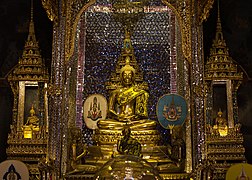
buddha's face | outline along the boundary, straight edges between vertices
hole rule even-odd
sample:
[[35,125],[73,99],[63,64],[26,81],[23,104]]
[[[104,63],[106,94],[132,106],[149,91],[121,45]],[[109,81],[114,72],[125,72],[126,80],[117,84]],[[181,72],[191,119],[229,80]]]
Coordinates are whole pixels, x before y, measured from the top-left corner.
[[129,70],[126,70],[122,72],[122,82],[126,85],[131,85],[133,83],[134,73],[133,72]]

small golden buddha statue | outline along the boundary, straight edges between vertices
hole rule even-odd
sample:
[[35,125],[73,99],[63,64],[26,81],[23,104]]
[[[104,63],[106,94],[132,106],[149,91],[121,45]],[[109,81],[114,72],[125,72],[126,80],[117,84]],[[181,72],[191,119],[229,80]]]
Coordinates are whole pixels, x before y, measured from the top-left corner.
[[126,127],[125,127],[122,132],[123,137],[122,139],[118,141],[117,148],[117,150],[120,154],[127,155],[141,156],[141,144],[135,139],[131,137],[131,132],[130,128]]
[[147,119],[148,115],[147,110],[147,105],[149,94],[143,89],[142,89],[140,85],[135,84],[135,70],[130,64],[130,56],[126,56],[125,58],[126,65],[120,69],[120,78],[121,86],[111,92],[108,105],[108,115],[109,119],[103,120],[98,121],[98,127],[104,129],[123,129],[124,125],[130,126],[131,129],[139,129],[137,130],[146,129],[154,129],[156,125],[156,122]]
[[24,132],[24,138],[32,138],[32,133],[33,135],[32,131],[39,131],[39,118],[35,115],[35,111],[33,105],[32,106],[30,110],[30,116],[28,117],[26,122],[24,126],[22,127]]
[[223,117],[222,118],[223,113],[220,109],[219,112],[216,114],[218,115],[215,120],[215,124],[213,128],[214,129],[218,131],[221,137],[222,136],[226,136],[228,132],[227,120]]
[[39,126],[39,118],[35,115],[35,111],[33,105],[32,106],[30,110],[30,115],[27,119],[27,121],[25,125],[28,126],[30,125],[35,127]]
[[73,170],[66,174],[73,174],[81,172],[97,171],[97,167],[93,165],[87,164],[82,164],[81,159],[85,157],[87,154],[88,156],[88,147],[85,143],[83,146],[82,151],[79,155],[77,155],[77,151],[76,146],[78,146],[74,143],[72,146],[73,156],[71,163],[71,164]]

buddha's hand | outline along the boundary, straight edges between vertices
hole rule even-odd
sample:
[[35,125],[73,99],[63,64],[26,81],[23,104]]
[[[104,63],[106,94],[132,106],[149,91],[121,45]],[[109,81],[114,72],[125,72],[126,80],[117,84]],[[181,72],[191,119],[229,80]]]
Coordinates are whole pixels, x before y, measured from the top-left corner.
[[130,122],[134,119],[135,115],[119,114],[121,115],[118,115],[119,121]]

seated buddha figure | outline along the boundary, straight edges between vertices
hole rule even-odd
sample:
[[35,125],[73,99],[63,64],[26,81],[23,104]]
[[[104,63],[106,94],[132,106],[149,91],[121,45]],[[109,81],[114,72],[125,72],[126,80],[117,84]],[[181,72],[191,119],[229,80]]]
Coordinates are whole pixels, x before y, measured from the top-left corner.
[[133,155],[141,157],[141,145],[137,140],[132,137],[131,136],[131,132],[130,128],[126,127],[122,130],[122,135],[123,135],[122,139],[118,141],[117,148],[117,149],[120,154],[127,155]]
[[156,125],[156,122],[147,119],[148,115],[147,110],[147,105],[149,94],[139,85],[135,84],[135,70],[130,64],[130,56],[125,56],[125,65],[120,70],[120,86],[116,89],[112,91],[109,98],[108,107],[108,119],[104,120],[100,120],[98,123],[98,127],[104,129],[122,129],[125,125],[129,126],[132,130],[136,129],[140,130],[143,129],[147,130],[148,129],[154,129]]
[[221,135],[219,136],[226,136],[228,132],[227,120],[223,117],[222,118],[223,113],[220,109],[219,112],[216,114],[218,115],[215,120],[215,124],[213,128]]
[[27,121],[25,125],[27,126],[31,126],[38,127],[39,125],[39,118],[35,115],[35,111],[33,105],[32,106],[30,110],[30,115],[27,119]]
[[34,109],[33,104],[30,110],[30,116],[28,117],[26,122],[22,127],[24,134],[24,138],[32,138],[33,131],[39,131],[39,118],[34,114],[36,114]]

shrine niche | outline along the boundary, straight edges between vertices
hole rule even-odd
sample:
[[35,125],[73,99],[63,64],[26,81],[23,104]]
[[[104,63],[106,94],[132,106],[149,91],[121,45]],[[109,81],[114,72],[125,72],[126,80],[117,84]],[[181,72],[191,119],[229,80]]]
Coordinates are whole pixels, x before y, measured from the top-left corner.
[[220,111],[224,112],[223,113],[223,117],[226,118],[227,118],[227,104],[228,106],[227,97],[227,88],[231,88],[229,87],[227,87],[227,85],[225,81],[223,82],[217,82],[214,84],[213,85],[213,108],[214,106],[213,113],[213,117]]
[[[158,98],[162,95],[172,91],[176,93],[178,88],[177,85],[177,70],[178,62],[182,72],[185,59],[183,55],[181,33],[179,22],[171,8],[160,2],[153,2],[153,4],[145,7],[145,15],[134,27],[131,37],[135,55],[141,70],[150,87],[151,101],[157,102]],[[112,72],[116,67],[116,62],[121,52],[121,47],[123,43],[124,29],[121,23],[114,19],[111,4],[104,2],[98,2],[88,8],[85,6],[78,22],[78,33],[75,37],[75,50],[70,60],[71,64],[77,63],[75,69],[78,65],[78,70],[74,69],[71,70],[73,76],[79,76],[76,80],[76,84],[83,84],[83,87],[84,101],[89,94],[99,93],[108,98],[108,91],[104,88]],[[155,103],[149,106],[151,118],[155,118]],[[78,123],[81,123],[81,118],[78,114]],[[162,67],[158,66],[162,63]],[[185,74],[181,74],[182,78]],[[81,102],[78,106],[82,106]],[[168,25],[173,23],[173,26]],[[77,92],[79,94],[83,92]]]
[[[28,38],[19,64],[13,68],[8,77],[14,95],[13,120],[9,136],[7,153],[9,159],[18,159],[26,163],[32,178],[49,179],[184,179],[224,179],[226,171],[233,164],[245,161],[243,143],[238,116],[237,91],[243,79],[243,74],[236,63],[230,56],[221,29],[220,17],[218,15],[216,36],[210,51],[210,58],[204,60],[203,33],[203,24],[215,0],[201,0],[197,1],[185,0],[176,1],[172,0],[132,0],[41,0],[49,18],[53,21],[53,42],[50,83],[47,69],[44,65],[35,36],[32,12]],[[11,165],[8,171],[14,170]]]
[[[117,163],[117,157],[136,151],[124,147],[129,146],[141,151],[136,153],[152,165],[163,179],[180,179],[192,177],[197,179],[210,178],[213,172],[211,158],[212,138],[218,137],[223,138],[235,133],[240,144],[242,140],[239,133],[239,125],[237,125],[235,93],[239,85],[241,76],[232,63],[227,63],[223,66],[207,64],[204,72],[203,42],[202,21],[206,19],[214,1],[145,1],[71,1],[63,2],[44,0],[43,4],[49,16],[54,22],[54,43],[52,67],[52,87],[55,91],[50,96],[50,136],[48,146],[50,168],[55,168],[56,176],[69,179],[98,177],[99,171],[107,163]],[[188,112],[183,125],[168,129],[162,127],[157,123],[156,107],[158,100],[165,94],[177,94],[185,98]],[[91,103],[83,108],[83,104],[92,94],[101,94],[108,102],[108,116],[104,118],[92,111],[98,102],[93,98]],[[175,100],[162,109],[168,120],[176,121],[182,114],[182,105]],[[211,79],[212,68],[217,66],[231,72],[224,71],[235,79]],[[93,122],[98,118],[97,127],[89,128],[83,120],[83,111],[87,111],[86,117]],[[226,97],[225,101],[220,103],[218,96],[222,92]],[[116,172],[118,165],[108,170],[112,173]],[[122,134],[123,130],[129,128],[131,133]],[[131,163],[137,168],[142,163]],[[124,145],[117,147],[120,140]],[[222,46],[220,51],[226,53]],[[217,72],[219,78],[223,73]],[[106,170],[103,175],[107,177]],[[127,142],[129,138],[133,142]],[[119,17],[124,14],[124,18]],[[219,32],[218,37],[222,37]],[[217,128],[212,127],[217,124]],[[170,106],[174,106],[173,110]]]
[[208,166],[212,165],[211,173],[211,177],[214,179],[225,179],[226,172],[229,167],[237,163],[245,162],[246,160],[244,154],[245,150],[243,146],[243,137],[240,131],[241,124],[238,121],[238,115],[237,92],[240,85],[243,79],[243,73],[236,62],[229,56],[229,52],[222,31],[219,4],[218,5],[218,13],[215,38],[213,40],[212,47],[210,50],[210,55],[205,65],[204,83],[205,89],[205,109],[206,117],[205,115],[206,129],[206,160],[209,164]]
[[[88,145],[87,150],[97,144],[97,141],[103,144],[110,143],[101,141],[106,128],[106,120],[101,119],[98,125],[99,129],[94,131],[86,126],[82,119],[82,111],[83,103],[91,94],[101,94],[109,101],[110,92],[116,89],[120,81],[119,76],[121,70],[127,63],[134,68],[135,82],[149,93],[149,100],[147,103],[148,119],[157,123],[156,107],[158,100],[162,95],[170,93],[179,93],[183,96],[187,96],[187,92],[183,90],[185,86],[189,86],[186,80],[188,76],[187,67],[190,63],[185,57],[184,44],[182,38],[183,34],[181,17],[171,4],[157,1],[146,3],[142,8],[141,15],[137,17],[131,18],[130,22],[125,23],[123,17],[116,17],[115,12],[115,5],[106,1],[97,2],[95,3],[90,2],[81,8],[73,28],[76,28],[76,32],[71,36],[74,41],[73,51],[67,62],[70,69],[69,86],[69,93],[71,108],[68,123],[72,125],[70,129],[76,127],[82,129],[82,134],[83,142]],[[160,139],[164,144],[169,144],[171,135],[169,129],[165,129],[158,125],[158,129],[153,135],[154,145],[155,147]],[[102,154],[107,158],[100,158],[100,162],[105,162],[114,149],[107,145],[101,145]],[[191,156],[187,154],[187,162],[176,170],[183,173],[192,166],[191,161]],[[182,140],[187,143],[189,153],[190,151],[190,133],[185,133],[186,127],[182,126]],[[112,128],[110,133],[117,133],[111,136],[111,141],[115,142],[115,146],[121,130],[116,132]],[[155,125],[149,125],[146,120],[147,127],[145,134],[148,134],[147,130],[155,129]],[[86,165],[91,164],[95,165],[92,158],[86,158]],[[140,143],[145,144],[145,139],[142,133],[138,138],[142,138]],[[132,130],[133,136],[137,136],[137,132],[132,125]],[[158,133],[163,133],[163,137],[159,137]],[[167,167],[163,166],[162,168],[164,172]],[[186,124],[191,124],[188,118]],[[125,60],[128,56],[130,61]],[[105,146],[109,149],[105,150]],[[108,123],[113,125],[113,122]]]
[[38,94],[38,84],[36,83],[27,83],[25,86],[25,92],[24,111],[24,120],[25,118],[24,124],[29,124],[29,122],[27,122],[28,116],[29,118],[31,114],[30,111],[32,110],[35,112],[31,112],[35,115],[37,114],[38,115],[39,104],[38,99],[39,95]]
[[46,159],[48,134],[48,102],[46,90],[48,86],[49,76],[48,71],[44,64],[35,34],[33,16],[33,1],[31,1],[31,17],[29,25],[29,32],[22,55],[19,59],[18,64],[8,73],[8,80],[11,86],[14,95],[13,112],[12,122],[10,126],[11,131],[8,135],[8,147],[6,151],[9,160],[20,160],[27,165],[29,172],[29,179],[42,178],[39,168],[39,162]]

